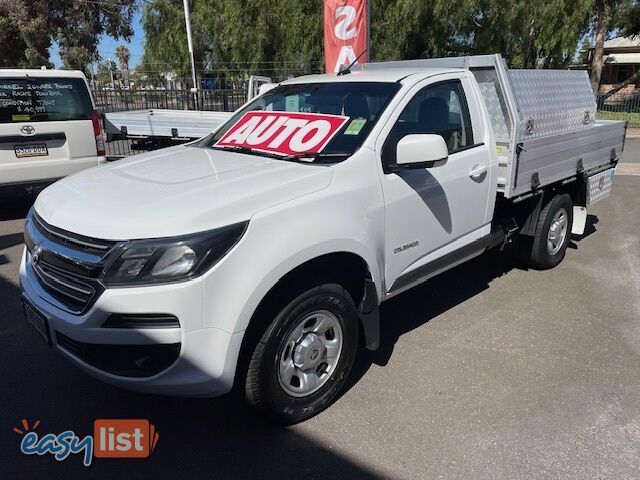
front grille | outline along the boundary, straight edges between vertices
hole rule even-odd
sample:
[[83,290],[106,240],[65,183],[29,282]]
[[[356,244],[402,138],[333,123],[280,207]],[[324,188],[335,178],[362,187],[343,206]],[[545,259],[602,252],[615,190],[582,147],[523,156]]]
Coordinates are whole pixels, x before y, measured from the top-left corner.
[[47,224],[32,210],[25,223],[25,243],[29,252],[30,265],[39,284],[46,294],[45,299],[56,306],[74,314],[82,314],[90,308],[104,290],[99,280],[105,259],[118,242],[99,240],[65,231]]
[[80,313],[90,304],[96,295],[97,291],[96,284],[82,278],[78,276],[44,263],[32,264],[33,270],[40,284],[47,292],[66,306],[72,313]]

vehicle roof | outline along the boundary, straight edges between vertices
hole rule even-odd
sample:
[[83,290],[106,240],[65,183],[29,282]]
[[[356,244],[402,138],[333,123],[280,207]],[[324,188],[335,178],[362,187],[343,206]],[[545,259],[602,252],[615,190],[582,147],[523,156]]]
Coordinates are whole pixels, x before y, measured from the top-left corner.
[[397,82],[407,77],[415,74],[419,74],[423,76],[430,76],[461,71],[463,69],[451,68],[421,68],[399,69],[384,69],[362,70],[354,70],[349,74],[338,76],[334,73],[326,74],[309,75],[295,78],[282,82],[282,84],[310,83],[345,82]]
[[76,70],[38,69],[0,69],[0,78],[11,77],[54,77],[77,78],[84,78],[84,74],[80,71]]

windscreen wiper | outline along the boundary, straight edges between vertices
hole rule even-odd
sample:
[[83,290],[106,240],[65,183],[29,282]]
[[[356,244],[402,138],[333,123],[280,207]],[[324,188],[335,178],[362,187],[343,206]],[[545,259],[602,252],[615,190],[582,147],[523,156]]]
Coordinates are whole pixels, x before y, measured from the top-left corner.
[[350,156],[350,153],[344,152],[302,152],[284,156],[273,153],[258,150],[243,146],[212,146],[209,148],[220,150],[254,155],[258,155],[281,160],[296,161],[303,161],[307,159],[311,162],[319,159],[336,158],[344,158]]
[[293,160],[310,159],[310,161],[314,161],[320,159],[338,158],[342,158],[349,157],[351,153],[343,152],[301,152],[299,153],[293,154],[282,157],[279,157],[283,160]]
[[212,146],[209,148],[226,151],[231,151],[239,153],[249,154],[264,153],[262,152],[258,152],[253,149],[249,147],[243,146]]
[[228,146],[211,146],[212,149],[227,151],[245,154],[260,156],[277,159],[283,159],[283,156],[278,154],[259,150],[244,146]]

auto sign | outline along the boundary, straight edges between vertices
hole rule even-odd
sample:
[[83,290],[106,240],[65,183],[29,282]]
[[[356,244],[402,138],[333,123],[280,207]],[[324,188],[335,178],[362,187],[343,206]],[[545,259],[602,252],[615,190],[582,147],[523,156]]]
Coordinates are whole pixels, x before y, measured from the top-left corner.
[[251,111],[241,117],[214,145],[220,147],[244,147],[285,156],[303,153],[319,153],[347,122],[350,117],[334,115],[309,113],[266,111]]

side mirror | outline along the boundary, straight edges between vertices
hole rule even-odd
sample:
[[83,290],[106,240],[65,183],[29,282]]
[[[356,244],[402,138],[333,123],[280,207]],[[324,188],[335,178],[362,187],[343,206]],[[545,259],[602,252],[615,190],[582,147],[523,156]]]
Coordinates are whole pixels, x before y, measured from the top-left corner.
[[430,168],[441,166],[446,164],[448,157],[448,148],[442,136],[435,134],[412,134],[404,137],[397,143],[397,170],[407,169]]

